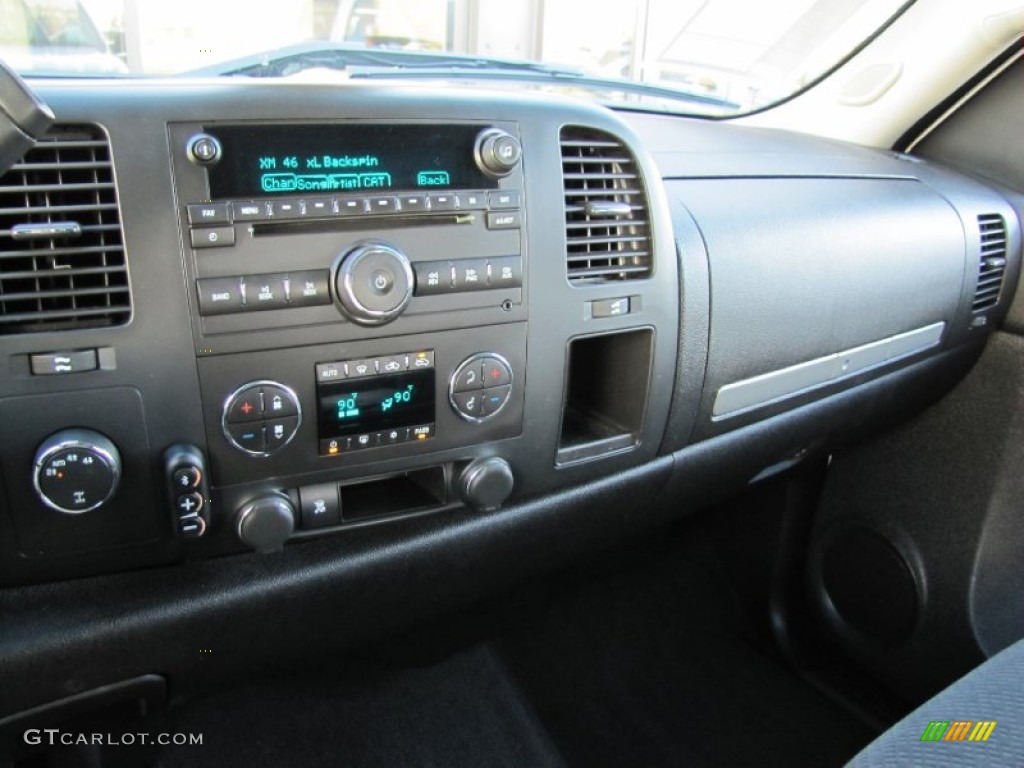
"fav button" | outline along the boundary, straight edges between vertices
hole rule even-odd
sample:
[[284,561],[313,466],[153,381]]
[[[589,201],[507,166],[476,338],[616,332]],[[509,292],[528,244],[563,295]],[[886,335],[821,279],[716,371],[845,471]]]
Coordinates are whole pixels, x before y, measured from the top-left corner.
[[205,226],[221,224],[228,224],[231,220],[231,211],[229,203],[210,203],[208,204],[191,204],[187,206],[187,210],[188,220],[191,225],[200,225]]

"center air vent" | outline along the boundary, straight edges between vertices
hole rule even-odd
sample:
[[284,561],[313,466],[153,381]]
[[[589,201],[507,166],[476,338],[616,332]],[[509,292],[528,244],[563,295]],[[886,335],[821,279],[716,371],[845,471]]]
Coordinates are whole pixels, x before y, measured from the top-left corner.
[[567,239],[567,271],[569,280],[575,284],[637,279],[649,276],[652,270],[652,247],[648,207],[641,176],[635,158],[620,140],[604,132],[578,127],[565,127],[561,134],[561,146]]
[[5,334],[115,326],[129,322],[131,307],[121,225],[109,145],[104,132],[96,126],[57,126],[13,167],[0,177],[0,333]]
[[980,254],[978,280],[972,305],[973,312],[980,312],[994,307],[998,301],[1007,264],[1007,238],[1005,220],[999,214],[985,214],[978,217],[980,240]]

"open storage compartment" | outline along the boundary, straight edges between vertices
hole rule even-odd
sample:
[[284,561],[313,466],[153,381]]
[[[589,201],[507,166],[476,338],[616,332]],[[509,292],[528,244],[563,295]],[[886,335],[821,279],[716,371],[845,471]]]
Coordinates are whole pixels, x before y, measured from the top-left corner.
[[637,445],[643,426],[649,390],[654,338],[654,329],[645,328],[593,336],[580,337],[569,341],[567,379],[556,465],[564,465],[630,449]]

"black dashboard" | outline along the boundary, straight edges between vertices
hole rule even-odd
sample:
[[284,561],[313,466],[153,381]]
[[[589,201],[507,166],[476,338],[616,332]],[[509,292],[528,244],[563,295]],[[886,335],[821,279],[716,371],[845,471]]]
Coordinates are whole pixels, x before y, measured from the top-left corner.
[[[196,662],[179,647],[218,628],[248,648],[237,664],[276,653],[271,637],[246,638],[262,620],[293,639],[317,625],[317,612],[341,612],[350,639],[451,603],[657,522],[643,501],[671,495],[679,514],[925,406],[961,378],[1008,307],[1019,275],[1020,223],[1002,194],[964,175],[913,158],[794,134],[667,116],[621,113],[563,98],[414,87],[284,85],[221,81],[42,83],[38,89],[58,118],[50,137],[0,180],[0,576],[14,628],[0,642],[7,683],[0,692],[0,716],[67,694],[148,672],[189,674]],[[29,686],[43,658],[53,664],[47,680]]]

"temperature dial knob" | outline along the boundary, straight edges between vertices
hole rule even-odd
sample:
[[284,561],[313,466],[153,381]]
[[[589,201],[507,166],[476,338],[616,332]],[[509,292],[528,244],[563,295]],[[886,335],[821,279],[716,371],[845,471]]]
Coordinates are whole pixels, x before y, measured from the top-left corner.
[[394,247],[381,243],[365,243],[342,255],[338,262],[335,279],[336,294],[344,312],[354,321],[366,325],[380,325],[395,319],[405,308],[411,299],[414,279],[410,261],[406,255]]
[[54,510],[68,514],[79,514],[98,509],[116,493],[121,475],[121,462],[119,453],[113,442],[100,433],[85,429],[70,429],[56,433],[45,440],[37,450],[34,461],[34,486],[42,502]]
[[511,173],[519,163],[522,152],[520,143],[516,138],[506,131],[495,128],[489,128],[479,134],[475,144],[475,159],[478,166],[483,172],[493,177],[504,177]]

